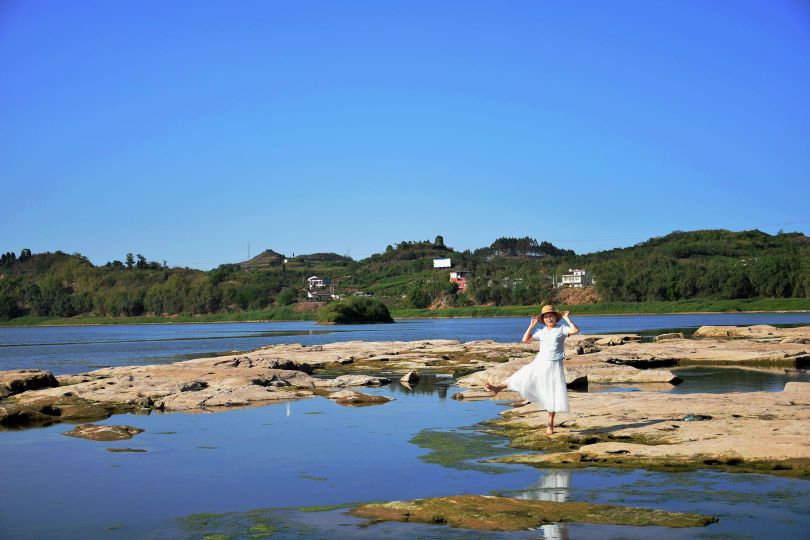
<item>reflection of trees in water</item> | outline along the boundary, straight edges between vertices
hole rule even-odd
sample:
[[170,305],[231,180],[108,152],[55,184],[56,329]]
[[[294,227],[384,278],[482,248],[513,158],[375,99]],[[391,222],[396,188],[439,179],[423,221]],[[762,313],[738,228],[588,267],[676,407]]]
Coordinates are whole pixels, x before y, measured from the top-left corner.
[[[555,470],[551,469],[544,472],[543,476],[524,490],[515,495],[515,499],[561,502],[566,502],[569,496],[572,471],[568,470]],[[557,540],[568,540],[570,535],[566,524],[553,523],[541,526],[544,539]]]
[[391,375],[392,381],[390,388],[392,393],[424,395],[432,395],[437,394],[440,399],[445,399],[447,396],[448,389],[453,379],[449,378],[440,378],[432,374],[420,375],[420,379],[418,383],[406,385],[400,382],[395,376]]

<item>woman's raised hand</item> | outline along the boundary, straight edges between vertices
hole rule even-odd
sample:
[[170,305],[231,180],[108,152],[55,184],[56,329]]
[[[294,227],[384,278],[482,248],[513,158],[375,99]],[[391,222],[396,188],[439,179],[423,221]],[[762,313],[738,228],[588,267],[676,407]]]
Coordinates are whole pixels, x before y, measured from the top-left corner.
[[536,316],[532,316],[531,321],[531,325],[534,326],[535,326],[540,322],[541,318],[539,315],[534,315]]
[[564,311],[562,312],[561,313],[561,317],[564,319],[568,319],[570,311]]

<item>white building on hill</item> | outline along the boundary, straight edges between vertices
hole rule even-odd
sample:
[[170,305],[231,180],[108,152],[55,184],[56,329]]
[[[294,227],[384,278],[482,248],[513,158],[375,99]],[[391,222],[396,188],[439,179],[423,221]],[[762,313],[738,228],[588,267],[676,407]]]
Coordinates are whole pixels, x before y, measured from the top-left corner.
[[580,288],[583,287],[592,286],[593,280],[590,273],[583,269],[569,269],[568,273],[562,275],[560,286]]
[[327,277],[323,278],[316,276],[312,276],[307,279],[309,288],[311,290],[327,287],[331,285],[331,279]]

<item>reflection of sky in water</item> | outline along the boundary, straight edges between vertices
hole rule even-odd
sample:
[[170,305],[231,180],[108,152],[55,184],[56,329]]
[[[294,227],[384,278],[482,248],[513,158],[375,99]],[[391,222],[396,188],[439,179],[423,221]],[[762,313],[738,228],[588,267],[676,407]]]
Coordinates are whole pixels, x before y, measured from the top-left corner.
[[[537,500],[594,502],[721,515],[721,523],[699,530],[685,530],[550,523],[534,531],[495,533],[450,530],[440,526],[389,523],[357,530],[358,521],[338,511],[324,513],[272,512],[284,532],[272,538],[404,538],[444,539],[453,534],[466,538],[494,539],[622,537],[627,538],[694,538],[702,534],[763,536],[771,531],[781,539],[797,538],[810,524],[810,517],[805,502],[810,495],[810,483],[762,476],[713,473],[671,474],[601,469],[560,470],[507,466],[507,474],[491,474],[477,470],[450,468],[424,462],[420,457],[429,451],[407,442],[424,429],[456,430],[496,416],[504,407],[492,401],[472,402],[452,400],[453,387],[446,394],[383,388],[363,390],[397,398],[382,406],[349,409],[320,398],[255,408],[203,414],[120,415],[100,424],[126,424],[147,429],[130,441],[104,443],[63,437],[72,426],[62,425],[17,432],[0,432],[0,476],[3,480],[0,509],[3,537],[22,539],[79,538],[200,538],[185,533],[175,519],[192,514],[234,512],[236,516],[257,509],[339,504],[375,500],[396,500],[464,494],[499,494]],[[118,454],[105,451],[110,447],[146,449],[142,454]]]
[[728,367],[688,367],[669,369],[685,381],[676,386],[666,383],[644,383],[638,384],[626,383],[589,385],[588,392],[616,392],[641,391],[660,392],[676,394],[706,393],[753,392],[758,391],[777,392],[782,391],[787,382],[810,382],[810,371],[779,368],[759,368],[755,369]]
[[[50,370],[57,374],[76,373],[107,366],[171,362],[177,359],[210,355],[230,351],[245,351],[276,343],[300,343],[312,345],[351,340],[381,341],[390,340],[455,339],[463,341],[489,339],[501,342],[516,342],[525,330],[527,317],[505,317],[500,318],[436,319],[401,320],[392,325],[352,325],[336,327],[324,327],[309,322],[234,323],[87,326],[67,327],[32,327],[22,328],[0,327],[0,369],[37,368]],[[578,316],[576,320],[584,333],[637,332],[648,330],[687,329],[706,324],[718,325],[781,324],[810,324],[810,313],[762,313],[754,314],[663,315]]]

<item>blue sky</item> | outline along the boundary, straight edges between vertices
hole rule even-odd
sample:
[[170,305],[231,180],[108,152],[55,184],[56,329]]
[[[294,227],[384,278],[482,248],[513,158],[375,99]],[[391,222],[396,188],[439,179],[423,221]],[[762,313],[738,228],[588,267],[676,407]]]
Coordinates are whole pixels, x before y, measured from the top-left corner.
[[14,1],[0,2],[0,182],[4,202],[0,216],[0,251],[18,250],[82,252],[98,265],[132,252],[176,266],[210,268],[270,248],[286,254],[333,251],[360,259],[399,241],[433,239],[438,233],[455,249],[484,247],[500,236],[531,236],[582,253],[628,245],[676,230],[715,228],[810,232],[810,3],[795,1],[386,2]]

